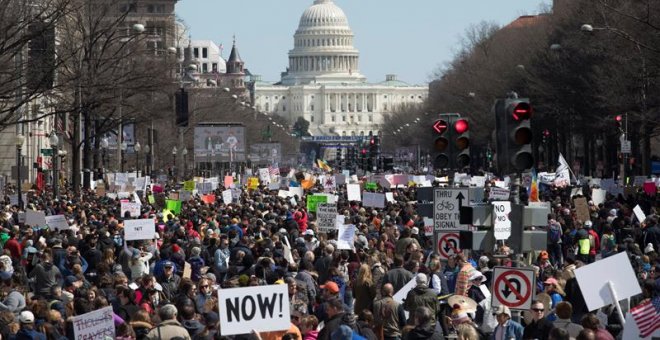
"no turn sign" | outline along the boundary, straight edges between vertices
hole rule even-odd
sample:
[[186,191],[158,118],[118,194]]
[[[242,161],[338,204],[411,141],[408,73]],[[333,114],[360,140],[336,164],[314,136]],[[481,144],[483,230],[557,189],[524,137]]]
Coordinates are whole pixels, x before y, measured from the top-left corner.
[[459,239],[460,241],[459,233],[438,233],[438,253],[441,259],[447,260],[450,257],[460,252],[460,246]]
[[492,306],[496,307],[500,305],[505,305],[511,309],[520,310],[528,310],[531,306],[532,298],[535,292],[534,269],[503,267],[495,267],[493,270],[493,286],[492,284],[493,293]]

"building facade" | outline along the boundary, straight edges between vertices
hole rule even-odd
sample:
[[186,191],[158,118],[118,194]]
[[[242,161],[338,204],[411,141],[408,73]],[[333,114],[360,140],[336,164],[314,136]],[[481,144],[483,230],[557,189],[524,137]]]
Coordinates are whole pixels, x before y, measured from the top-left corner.
[[294,38],[294,47],[289,53],[289,65],[278,82],[263,82],[259,76],[253,77],[253,104],[258,111],[284,116],[292,125],[300,116],[310,123],[310,134],[315,135],[324,135],[353,136],[377,134],[386,115],[393,113],[400,106],[406,104],[422,104],[428,95],[428,87],[411,85],[397,79],[396,75],[387,75],[383,81],[376,83],[369,83],[364,75],[359,73],[359,52],[353,45],[354,34],[350,27],[345,13],[331,0],[316,0],[302,15]]

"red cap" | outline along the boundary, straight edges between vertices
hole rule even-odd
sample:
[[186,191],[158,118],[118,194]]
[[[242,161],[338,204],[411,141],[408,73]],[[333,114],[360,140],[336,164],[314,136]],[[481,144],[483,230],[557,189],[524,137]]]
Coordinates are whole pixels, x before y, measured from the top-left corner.
[[320,288],[328,290],[329,292],[334,294],[338,294],[340,290],[339,289],[338,285],[335,282],[331,281],[327,281],[324,285],[320,285]]

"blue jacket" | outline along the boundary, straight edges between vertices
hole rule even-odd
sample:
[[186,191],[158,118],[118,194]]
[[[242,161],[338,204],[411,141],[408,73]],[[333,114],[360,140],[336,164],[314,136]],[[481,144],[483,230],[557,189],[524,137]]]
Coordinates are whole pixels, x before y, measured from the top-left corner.
[[[509,320],[504,333],[504,339],[510,339],[523,340],[523,335],[524,329],[522,325],[512,320]],[[498,324],[494,330],[490,338],[492,340],[497,340],[496,337],[498,330],[501,326]]]

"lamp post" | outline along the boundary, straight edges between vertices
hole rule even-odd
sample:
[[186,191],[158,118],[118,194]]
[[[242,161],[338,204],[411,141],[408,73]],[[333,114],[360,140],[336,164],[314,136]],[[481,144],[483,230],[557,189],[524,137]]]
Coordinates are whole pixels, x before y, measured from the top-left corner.
[[136,163],[136,174],[139,178],[139,157],[139,153],[141,150],[141,146],[139,142],[136,142],[134,146],[135,155]]
[[145,175],[150,174],[150,155],[151,149],[148,143],[144,148],[145,156]]
[[102,166],[102,176],[105,172],[106,160],[106,156],[107,150],[109,147],[109,142],[107,137],[103,137],[100,142],[100,146],[102,150],[102,160],[101,158]]
[[18,134],[15,139],[16,148],[17,152],[17,182],[18,200],[18,204],[20,210],[23,206],[22,194],[21,185],[21,150],[25,140],[25,136]]
[[187,148],[184,147],[183,151],[182,149],[183,161],[183,165],[184,169],[183,174],[184,179],[186,178],[187,174],[187,167],[188,169],[187,162],[187,156],[188,152]]
[[127,149],[127,144],[125,141],[121,143],[120,148],[121,159],[120,162],[120,170],[123,174],[124,170],[125,153]]
[[175,145],[172,149],[172,157],[173,155],[172,161],[173,159],[172,168],[172,175],[176,182],[176,162],[177,148]]
[[59,196],[59,175],[58,171],[59,169],[57,160],[58,156],[58,147],[59,139],[56,133],[53,131],[50,135],[49,140],[52,150],[52,163],[53,185],[53,191],[55,199]]

